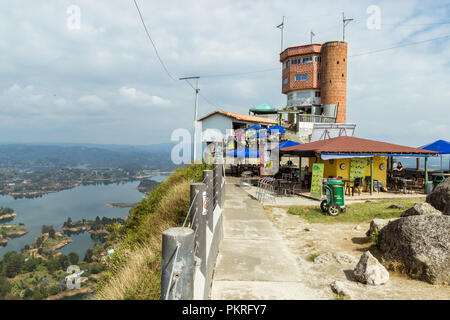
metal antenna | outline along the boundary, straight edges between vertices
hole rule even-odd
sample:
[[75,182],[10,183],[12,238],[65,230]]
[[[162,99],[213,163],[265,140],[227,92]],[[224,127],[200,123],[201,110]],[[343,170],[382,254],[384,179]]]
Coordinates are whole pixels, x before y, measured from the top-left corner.
[[312,45],[313,41],[313,36],[315,36],[315,34],[311,29],[310,34],[310,42]]
[[350,22],[354,20],[353,18],[345,18],[344,12],[342,13],[343,19],[343,41],[345,41],[345,28]]
[[283,50],[283,40],[284,28],[284,24],[285,16],[283,16],[282,21],[282,23],[277,26],[281,31],[281,50],[280,52],[284,51]]
[[191,77],[187,77],[179,78],[179,80],[186,80],[189,84],[190,86],[190,82],[188,80],[192,79],[196,79],[195,98],[194,117],[194,151],[193,149],[194,155],[194,163],[197,159],[197,140],[196,142],[197,136],[197,124],[196,126],[197,119],[198,99],[198,95],[200,90],[198,84],[200,76],[193,76]]

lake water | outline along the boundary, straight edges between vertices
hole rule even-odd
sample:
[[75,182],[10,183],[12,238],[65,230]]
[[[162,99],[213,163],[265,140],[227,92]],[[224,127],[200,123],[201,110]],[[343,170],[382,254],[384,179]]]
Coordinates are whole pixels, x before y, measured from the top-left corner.
[[[24,227],[31,232],[20,238],[11,239],[5,247],[0,247],[0,259],[7,252],[11,250],[19,252],[27,244],[32,244],[34,240],[41,232],[42,225],[53,225],[56,231],[61,231],[62,224],[70,217],[74,221],[85,219],[88,220],[94,220],[97,216],[102,217],[126,217],[130,208],[112,208],[105,205],[108,203],[135,203],[140,201],[145,196],[135,188],[139,185],[139,181],[134,182],[123,182],[106,185],[95,185],[81,186],[71,189],[45,195],[41,198],[27,199],[19,199],[15,200],[10,196],[0,196],[0,206],[12,208],[18,214],[13,220],[2,224],[15,224],[24,223]],[[73,242],[62,248],[60,251],[67,254],[73,251],[77,253],[82,260],[87,249],[94,246],[94,242],[91,238],[89,233],[85,232],[80,234],[71,236]],[[161,182],[168,176],[164,175],[157,175],[150,179]]]

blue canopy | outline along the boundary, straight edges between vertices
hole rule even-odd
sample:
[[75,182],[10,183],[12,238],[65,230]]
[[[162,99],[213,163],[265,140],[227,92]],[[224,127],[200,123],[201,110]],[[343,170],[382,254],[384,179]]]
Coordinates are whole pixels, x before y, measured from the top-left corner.
[[237,149],[229,151],[226,154],[226,156],[234,157],[247,158],[258,158],[259,156],[259,151],[254,149],[245,148],[243,149]]
[[300,145],[300,143],[294,141],[288,140],[286,141],[285,141],[279,144],[279,148],[282,149],[280,148],[285,148],[293,146]]
[[264,128],[258,125],[254,125],[245,129],[248,130],[259,130],[264,129]]
[[434,142],[418,148],[432,151],[436,151],[440,153],[441,154],[450,154],[450,143],[444,140],[438,140]]
[[286,128],[282,126],[277,125],[275,126],[270,127],[267,131],[270,133],[272,133],[272,131],[276,131],[277,129],[278,133],[284,134],[286,132]]
[[257,133],[249,137],[249,139],[260,138],[268,138],[268,135],[266,133],[262,133],[258,132]]

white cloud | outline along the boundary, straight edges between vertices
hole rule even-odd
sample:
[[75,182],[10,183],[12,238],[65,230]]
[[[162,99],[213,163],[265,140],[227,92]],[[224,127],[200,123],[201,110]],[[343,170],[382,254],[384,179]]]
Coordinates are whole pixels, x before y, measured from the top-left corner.
[[[446,39],[358,57],[350,57],[355,54],[394,46],[398,44],[438,37],[450,33],[450,25],[420,25],[450,20],[448,1],[425,2],[418,0],[392,1],[376,1],[381,9],[381,30],[368,30],[366,24],[366,10],[374,1],[328,0],[301,3],[297,0],[275,1],[138,1],[144,18],[161,57],[173,77],[200,75],[199,116],[216,109],[202,97],[226,110],[247,114],[248,108],[262,103],[283,106],[287,100],[281,92],[281,76],[278,70],[237,76],[221,77],[205,77],[210,75],[235,73],[279,68],[280,30],[275,27],[285,15],[284,47],[308,43],[310,30],[315,31],[314,43],[342,39],[342,12],[354,19],[345,30],[349,45],[348,96],[347,109],[349,121],[358,123],[357,134],[364,137],[411,145],[421,145],[438,138],[450,140],[448,102],[450,98],[450,40]],[[81,12],[81,30],[68,30],[66,8],[74,2],[67,0],[41,3],[31,0],[0,2],[0,117],[7,117],[0,129],[0,136],[20,137],[24,140],[64,139],[75,141],[83,138],[69,130],[88,132],[100,141],[115,143],[151,143],[169,139],[172,128],[191,127],[194,92],[185,82],[170,79],[161,65],[146,35],[133,3],[129,1],[99,1],[77,0]]]
[[119,90],[121,96],[125,98],[130,102],[135,104],[139,106],[158,106],[158,107],[170,105],[170,101],[165,99],[158,96],[149,95],[145,93],[140,91],[135,88],[123,86]]
[[105,101],[96,95],[87,95],[79,98],[78,101],[81,104],[96,107],[103,107],[107,105]]

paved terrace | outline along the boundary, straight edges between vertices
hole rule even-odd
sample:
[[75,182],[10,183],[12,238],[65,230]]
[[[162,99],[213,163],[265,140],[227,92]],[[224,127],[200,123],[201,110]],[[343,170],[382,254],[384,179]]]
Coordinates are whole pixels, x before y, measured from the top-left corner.
[[224,237],[219,248],[219,253],[212,285],[211,299],[281,299],[331,299],[316,289],[310,288],[301,283],[302,275],[298,268],[294,255],[290,252],[280,233],[275,227],[265,212],[262,205],[248,193],[238,186],[239,180],[235,178],[227,177],[226,192],[223,215],[224,221]]

